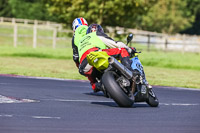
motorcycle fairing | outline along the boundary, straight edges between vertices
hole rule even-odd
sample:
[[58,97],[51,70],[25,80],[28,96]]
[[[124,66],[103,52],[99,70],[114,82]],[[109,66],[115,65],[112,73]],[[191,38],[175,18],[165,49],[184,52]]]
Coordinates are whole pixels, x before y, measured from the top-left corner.
[[92,66],[94,66],[97,70],[101,71],[107,69],[109,65],[108,58],[110,57],[106,52],[102,51],[93,51],[95,52],[90,52],[87,56],[88,63]]
[[132,69],[136,69],[137,70],[142,74],[143,74],[143,67],[140,61],[136,55],[135,57],[130,60],[132,60],[132,64],[131,65]]

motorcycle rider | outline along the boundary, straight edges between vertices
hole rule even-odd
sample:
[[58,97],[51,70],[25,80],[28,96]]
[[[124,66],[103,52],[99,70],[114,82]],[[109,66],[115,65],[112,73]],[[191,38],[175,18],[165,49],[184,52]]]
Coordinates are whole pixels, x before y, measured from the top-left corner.
[[[73,23],[72,24],[72,28],[74,32],[74,34],[72,38],[72,43],[73,55],[73,59],[77,67],[79,67],[79,63],[80,65],[79,61],[78,48],[78,46],[77,48],[78,44],[78,43],[81,37],[84,37],[82,36],[86,35],[87,27],[88,29],[88,24],[86,20],[83,18],[82,17],[74,19]],[[75,30],[80,26],[82,26],[82,29],[81,34],[79,34],[75,35]],[[75,37],[76,35],[76,39]]]
[[[131,62],[129,59],[134,53],[135,52],[135,48],[130,48],[123,43],[114,41],[113,39],[109,37],[105,34],[103,29],[100,25],[96,24],[93,24],[88,27],[86,34],[85,32],[85,28],[87,28],[83,25],[81,25],[76,28],[75,28],[74,41],[77,48],[78,50],[79,60],[78,64],[80,61],[79,70],[80,74],[84,75],[85,76],[90,80],[90,84],[92,85],[92,89],[96,92],[100,90],[100,88],[97,82],[96,77],[102,76],[101,75],[101,73],[97,71],[94,67],[88,64],[87,58],[86,58],[89,53],[93,51],[97,51],[101,50],[106,52],[109,55],[121,60],[121,63],[124,65],[133,72],[133,75],[138,75],[139,73],[138,71],[132,70],[131,65],[130,67]],[[76,23],[73,23],[73,27],[75,27],[76,27]]]

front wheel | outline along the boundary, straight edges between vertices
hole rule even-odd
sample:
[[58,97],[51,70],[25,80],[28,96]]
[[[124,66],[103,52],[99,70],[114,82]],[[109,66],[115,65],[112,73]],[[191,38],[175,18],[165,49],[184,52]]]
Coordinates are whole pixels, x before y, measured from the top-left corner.
[[122,89],[116,81],[117,76],[116,75],[114,72],[110,71],[109,71],[105,73],[104,73],[102,77],[102,82],[105,88],[113,100],[121,107],[131,107],[133,104],[134,100],[128,97],[128,96]]
[[148,104],[152,107],[157,107],[159,104],[159,102],[153,90],[152,89],[148,92],[149,94],[149,96],[147,100],[146,99],[147,104]]

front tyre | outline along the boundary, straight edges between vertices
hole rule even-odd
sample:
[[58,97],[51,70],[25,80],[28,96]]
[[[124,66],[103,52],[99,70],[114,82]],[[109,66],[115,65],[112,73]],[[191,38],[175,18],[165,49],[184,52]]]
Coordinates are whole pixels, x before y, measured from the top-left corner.
[[149,96],[147,100],[146,99],[147,104],[148,104],[152,107],[157,107],[159,104],[159,102],[153,90],[152,89],[148,92],[149,94]]
[[108,92],[112,99],[121,107],[130,107],[132,106],[134,101],[127,96],[125,92],[124,92],[116,81],[116,77],[117,78],[114,72],[110,71],[107,71],[109,72],[104,73],[102,77],[102,82],[105,88]]

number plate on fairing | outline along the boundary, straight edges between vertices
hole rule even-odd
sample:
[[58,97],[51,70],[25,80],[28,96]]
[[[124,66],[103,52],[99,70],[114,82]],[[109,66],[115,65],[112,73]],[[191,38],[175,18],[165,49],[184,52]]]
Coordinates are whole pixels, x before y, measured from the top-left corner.
[[142,85],[141,89],[141,93],[144,94],[146,94],[146,86],[144,85]]

